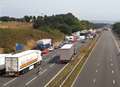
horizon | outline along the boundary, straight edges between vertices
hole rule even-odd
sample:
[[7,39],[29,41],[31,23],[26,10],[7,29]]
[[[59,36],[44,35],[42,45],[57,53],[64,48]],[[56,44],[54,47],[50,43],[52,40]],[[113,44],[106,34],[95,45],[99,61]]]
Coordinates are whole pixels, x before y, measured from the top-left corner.
[[119,4],[117,0],[110,0],[112,1],[106,0],[90,0],[92,1],[84,0],[73,0],[69,1],[65,0],[58,1],[54,0],[52,1],[44,0],[30,0],[32,1],[26,0],[27,1],[21,0],[22,1],[14,0],[4,0],[0,1],[0,16],[4,16],[19,17],[17,18],[27,15],[41,16],[46,15],[61,14],[65,14],[70,12],[71,13],[77,17],[78,19],[83,20],[87,20],[91,21],[95,20],[100,21],[111,21],[115,22],[120,21],[120,12],[118,11],[119,9]]

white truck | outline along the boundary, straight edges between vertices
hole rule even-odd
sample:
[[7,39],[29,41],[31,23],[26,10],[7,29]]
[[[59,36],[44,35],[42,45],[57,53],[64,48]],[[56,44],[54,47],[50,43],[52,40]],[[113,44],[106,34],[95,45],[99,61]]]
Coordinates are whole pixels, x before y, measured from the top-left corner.
[[65,40],[72,41],[74,40],[74,36],[65,36]]
[[52,39],[40,39],[42,40],[38,40],[37,43],[37,48],[39,48],[41,50],[48,49],[49,51],[53,50],[53,48],[52,44],[53,46]]
[[12,54],[0,54],[0,74],[4,73],[5,71],[5,57],[9,56],[10,55]]
[[37,50],[27,50],[29,51],[24,51],[20,53],[15,54],[10,56],[8,56],[5,58],[5,62],[6,74],[8,75],[17,76],[26,72],[27,71],[28,71],[39,65],[42,60],[41,51]]
[[59,54],[60,58],[60,62],[63,63],[69,62],[72,58],[75,53],[76,55],[76,50],[74,44],[66,44],[62,46],[59,50],[60,50],[58,54]]

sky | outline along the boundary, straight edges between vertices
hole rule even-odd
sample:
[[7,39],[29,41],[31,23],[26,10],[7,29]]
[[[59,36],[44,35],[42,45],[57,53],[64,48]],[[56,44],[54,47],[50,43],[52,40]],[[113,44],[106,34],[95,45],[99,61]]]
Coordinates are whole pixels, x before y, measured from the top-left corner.
[[23,17],[25,15],[36,15],[34,16],[43,15],[41,16],[45,15],[60,14],[64,14],[70,12],[74,14],[77,17],[82,20],[101,20],[116,21],[120,21],[120,0],[0,0],[0,16],[6,16],[19,17]]

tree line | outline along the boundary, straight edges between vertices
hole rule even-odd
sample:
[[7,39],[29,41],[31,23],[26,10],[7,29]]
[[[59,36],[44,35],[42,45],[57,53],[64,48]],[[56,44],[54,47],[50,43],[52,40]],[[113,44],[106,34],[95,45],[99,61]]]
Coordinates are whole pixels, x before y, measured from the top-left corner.
[[68,14],[63,14],[48,16],[47,15],[43,16],[36,16],[38,17],[34,16],[25,16],[22,18],[17,18],[5,16],[4,17],[0,17],[0,21],[5,21],[5,22],[10,21],[25,22],[29,22],[27,23],[31,22],[33,24],[33,28],[36,29],[40,30],[41,28],[42,30],[49,29],[56,29],[60,31],[65,34],[71,34],[73,32],[79,31],[81,30],[93,28],[94,24],[88,21],[84,20],[80,20],[71,13],[66,13]]
[[113,26],[113,31],[119,35],[120,35],[120,22],[118,22],[114,24],[113,24],[112,28]]

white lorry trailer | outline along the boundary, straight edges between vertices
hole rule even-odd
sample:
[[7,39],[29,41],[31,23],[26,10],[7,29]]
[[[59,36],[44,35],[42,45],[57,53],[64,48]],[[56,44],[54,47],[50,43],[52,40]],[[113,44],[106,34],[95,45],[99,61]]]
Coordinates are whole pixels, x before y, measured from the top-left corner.
[[25,72],[30,70],[39,65],[42,60],[41,53],[41,51],[37,50],[29,50],[27,51],[23,51],[23,52],[12,55],[5,58],[5,62],[6,74],[14,76],[18,76],[20,74],[26,73]]
[[0,74],[1,74],[5,72],[5,57],[10,55],[12,54],[0,54]]
[[60,61],[61,63],[65,63],[69,62],[72,58],[75,53],[76,55],[76,50],[74,44],[66,44],[62,46],[59,50],[60,50],[59,53],[60,57]]

